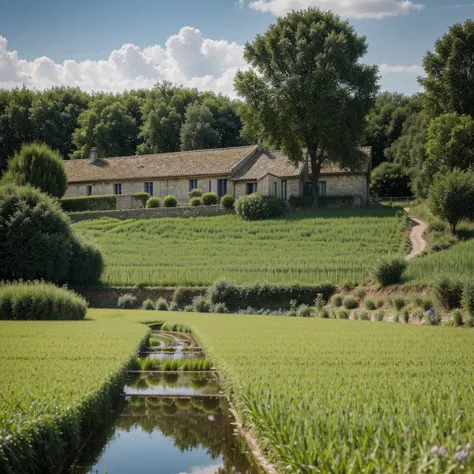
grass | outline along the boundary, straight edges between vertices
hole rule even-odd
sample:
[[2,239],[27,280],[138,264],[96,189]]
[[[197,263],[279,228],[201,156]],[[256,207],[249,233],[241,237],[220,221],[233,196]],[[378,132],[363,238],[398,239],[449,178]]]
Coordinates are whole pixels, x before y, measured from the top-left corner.
[[[474,436],[474,410],[472,333],[466,329],[352,321],[260,316],[171,313],[157,313],[158,318],[190,326],[221,373],[227,393],[232,394],[236,408],[246,427],[253,431],[268,458],[275,463],[279,472],[314,472],[327,473],[360,472],[431,472],[460,472],[461,468],[455,459],[456,447],[472,443]],[[132,320],[148,320],[149,313],[142,311],[90,310],[91,317],[109,321]],[[472,455],[464,464],[464,472],[474,472],[474,459]],[[434,446],[447,450],[445,456],[434,454]]]
[[103,282],[109,285],[134,285],[138,284],[172,286],[178,285],[193,286],[208,285],[219,278],[226,278],[237,283],[264,281],[289,284],[294,283],[304,283],[313,284],[323,282],[339,283],[350,280],[360,280],[370,272],[374,258],[385,252],[400,252],[402,245],[399,220],[395,217],[396,209],[375,209],[371,210],[325,211],[290,214],[288,218],[253,222],[247,222],[234,215],[212,217],[168,218],[122,221],[110,218],[87,220],[74,224],[76,231],[95,236],[105,254],[107,265]]
[[52,472],[54,467],[65,459],[97,425],[106,414],[113,400],[122,390],[126,374],[126,369],[148,332],[145,326],[118,321],[113,324],[98,321],[64,322],[6,322],[0,322],[0,473]]

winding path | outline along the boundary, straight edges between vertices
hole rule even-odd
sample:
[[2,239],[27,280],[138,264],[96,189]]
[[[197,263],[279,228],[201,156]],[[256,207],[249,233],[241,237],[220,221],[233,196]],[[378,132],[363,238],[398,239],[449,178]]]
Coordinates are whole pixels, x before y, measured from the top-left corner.
[[426,242],[423,237],[424,232],[427,228],[427,224],[423,221],[413,216],[408,217],[416,224],[411,228],[410,238],[412,245],[412,249],[410,253],[405,257],[406,260],[410,260],[414,258],[418,255],[424,250],[426,246]]

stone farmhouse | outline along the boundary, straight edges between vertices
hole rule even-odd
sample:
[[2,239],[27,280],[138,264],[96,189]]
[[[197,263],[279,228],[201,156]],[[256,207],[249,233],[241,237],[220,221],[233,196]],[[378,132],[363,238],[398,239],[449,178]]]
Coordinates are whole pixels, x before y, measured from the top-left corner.
[[[310,172],[306,163],[291,164],[283,152],[268,152],[259,145],[136,156],[113,157],[100,159],[96,148],[92,148],[89,159],[64,161],[68,178],[68,186],[65,197],[73,197],[95,195],[128,195],[139,192],[146,192],[153,196],[164,197],[170,194],[175,196],[180,203],[189,202],[188,193],[194,189],[200,189],[204,192],[215,192],[220,196],[230,194],[237,198],[243,195],[257,192],[262,195],[273,195],[286,200],[292,195],[303,195],[311,193]],[[364,147],[360,149],[364,158],[357,170],[341,169],[333,164],[322,168],[320,178],[320,195],[352,195],[361,204],[367,202],[369,179],[371,168],[371,147]]]

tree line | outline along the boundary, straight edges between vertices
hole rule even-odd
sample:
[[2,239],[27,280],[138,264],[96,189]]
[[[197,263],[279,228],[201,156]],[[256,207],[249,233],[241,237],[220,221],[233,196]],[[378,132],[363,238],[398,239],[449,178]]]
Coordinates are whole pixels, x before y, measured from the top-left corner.
[[170,152],[185,150],[237,146],[248,143],[241,135],[242,123],[238,110],[241,104],[224,96],[162,82],[150,90],[142,89],[115,94],[97,92],[89,94],[76,88],[56,87],[41,92],[27,89],[0,90],[0,171],[6,168],[9,160],[25,143],[41,141],[59,152],[63,159],[87,158],[91,147],[97,146],[101,157]]

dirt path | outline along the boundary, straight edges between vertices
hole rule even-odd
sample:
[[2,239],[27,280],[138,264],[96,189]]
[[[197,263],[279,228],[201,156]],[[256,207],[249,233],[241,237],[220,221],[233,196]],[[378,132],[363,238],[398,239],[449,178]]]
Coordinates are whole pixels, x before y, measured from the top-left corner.
[[412,249],[410,253],[405,258],[406,260],[410,260],[414,258],[418,255],[424,250],[426,246],[426,242],[423,237],[424,232],[427,228],[427,224],[421,220],[413,216],[408,216],[415,224],[411,231],[410,235],[410,239],[412,244]]

